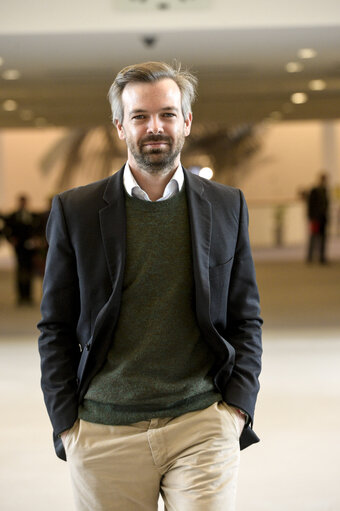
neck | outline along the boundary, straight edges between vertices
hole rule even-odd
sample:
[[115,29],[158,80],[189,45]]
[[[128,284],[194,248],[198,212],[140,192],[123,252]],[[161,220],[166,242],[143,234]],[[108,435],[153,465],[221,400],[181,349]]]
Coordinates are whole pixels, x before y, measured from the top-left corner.
[[129,162],[130,169],[134,177],[138,184],[148,195],[151,201],[155,201],[162,197],[166,186],[169,182],[176,171],[177,167],[167,173],[151,174],[138,168],[139,167],[133,167]]

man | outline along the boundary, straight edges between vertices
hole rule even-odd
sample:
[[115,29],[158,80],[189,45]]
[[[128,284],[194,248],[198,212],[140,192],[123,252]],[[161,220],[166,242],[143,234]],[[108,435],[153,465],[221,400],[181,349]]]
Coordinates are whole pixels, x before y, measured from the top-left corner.
[[247,209],[241,192],[192,175],[181,167],[180,154],[185,138],[190,132],[196,79],[190,74],[160,62],[149,62],[125,68],[118,74],[109,92],[114,122],[120,138],[127,143],[128,163],[116,174],[99,182],[64,193],[54,199],[47,230],[49,245],[42,308],[40,346],[43,392],[54,430],[55,445],[58,456],[69,461],[77,510],[156,510],[160,491],[168,511],[233,510],[240,449],[258,440],[252,428],[261,358],[261,324],[258,294],[247,232]]
[[15,250],[16,262],[16,281],[17,303],[19,306],[24,305],[30,305],[33,303],[32,292],[33,270],[33,259],[36,251],[35,240],[36,216],[30,211],[28,206],[29,202],[27,195],[19,195],[17,208],[12,214],[8,216],[5,222],[5,233],[8,240]]
[[329,203],[327,185],[327,174],[321,173],[318,180],[318,184],[312,188],[308,196],[308,216],[310,224],[310,233],[307,258],[307,262],[309,263],[313,261],[315,252],[321,265],[327,263],[325,255],[327,228]]

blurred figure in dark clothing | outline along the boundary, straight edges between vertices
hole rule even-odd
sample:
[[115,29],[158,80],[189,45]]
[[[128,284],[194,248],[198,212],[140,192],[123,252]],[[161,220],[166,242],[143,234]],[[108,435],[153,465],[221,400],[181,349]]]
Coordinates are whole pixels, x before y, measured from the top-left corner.
[[6,217],[1,212],[0,215],[0,243],[2,239],[5,235],[5,233]]
[[312,262],[315,254],[317,255],[318,261],[322,264],[327,263],[325,255],[327,228],[329,202],[327,184],[327,174],[323,173],[319,177],[318,185],[312,188],[308,196],[308,214],[310,234],[307,258],[307,262]]
[[36,222],[36,217],[28,208],[28,198],[24,195],[18,196],[18,206],[16,210],[6,218],[5,234],[8,240],[14,248],[16,257],[16,278],[17,300],[18,305],[33,304],[32,295],[33,261],[35,250],[35,243],[34,239]]

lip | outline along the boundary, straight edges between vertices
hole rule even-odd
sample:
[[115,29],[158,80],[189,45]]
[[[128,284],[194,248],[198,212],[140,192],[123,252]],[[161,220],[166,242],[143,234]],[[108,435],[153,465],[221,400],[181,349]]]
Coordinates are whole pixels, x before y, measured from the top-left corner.
[[142,145],[147,146],[155,146],[164,145],[168,145],[168,143],[164,141],[149,141],[151,142],[147,142]]

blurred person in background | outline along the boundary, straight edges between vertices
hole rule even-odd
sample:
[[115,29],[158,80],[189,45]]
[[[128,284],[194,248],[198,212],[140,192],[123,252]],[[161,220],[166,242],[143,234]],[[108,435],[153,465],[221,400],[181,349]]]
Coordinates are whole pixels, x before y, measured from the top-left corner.
[[44,398],[53,427],[56,453],[69,464],[77,511],[156,511],[160,492],[168,511],[234,511],[240,450],[259,440],[252,428],[261,362],[261,320],[254,266],[249,243],[247,206],[240,190],[215,183],[189,173],[181,166],[180,155],[185,139],[190,134],[196,78],[188,72],[161,62],[148,62],[124,68],[116,77],[109,94],[114,122],[120,138],[126,142],[128,158],[123,168],[107,179],[63,193],[54,198],[47,228],[49,246],[42,299],[39,344]]
[[5,226],[4,230],[7,239],[13,247],[16,258],[16,281],[17,305],[29,305],[33,304],[32,289],[33,273],[33,262],[35,251],[35,240],[36,216],[29,210],[29,198],[25,195],[20,195],[17,200],[17,207],[14,212],[9,215],[5,218]]
[[6,220],[6,216],[0,212],[0,243],[5,236],[5,230]]
[[329,195],[327,186],[328,182],[328,177],[326,173],[321,173],[317,185],[311,189],[307,197],[307,210],[309,222],[309,240],[307,258],[307,262],[311,263],[314,259],[315,256],[320,264],[326,264],[326,249],[327,229],[329,205]]

